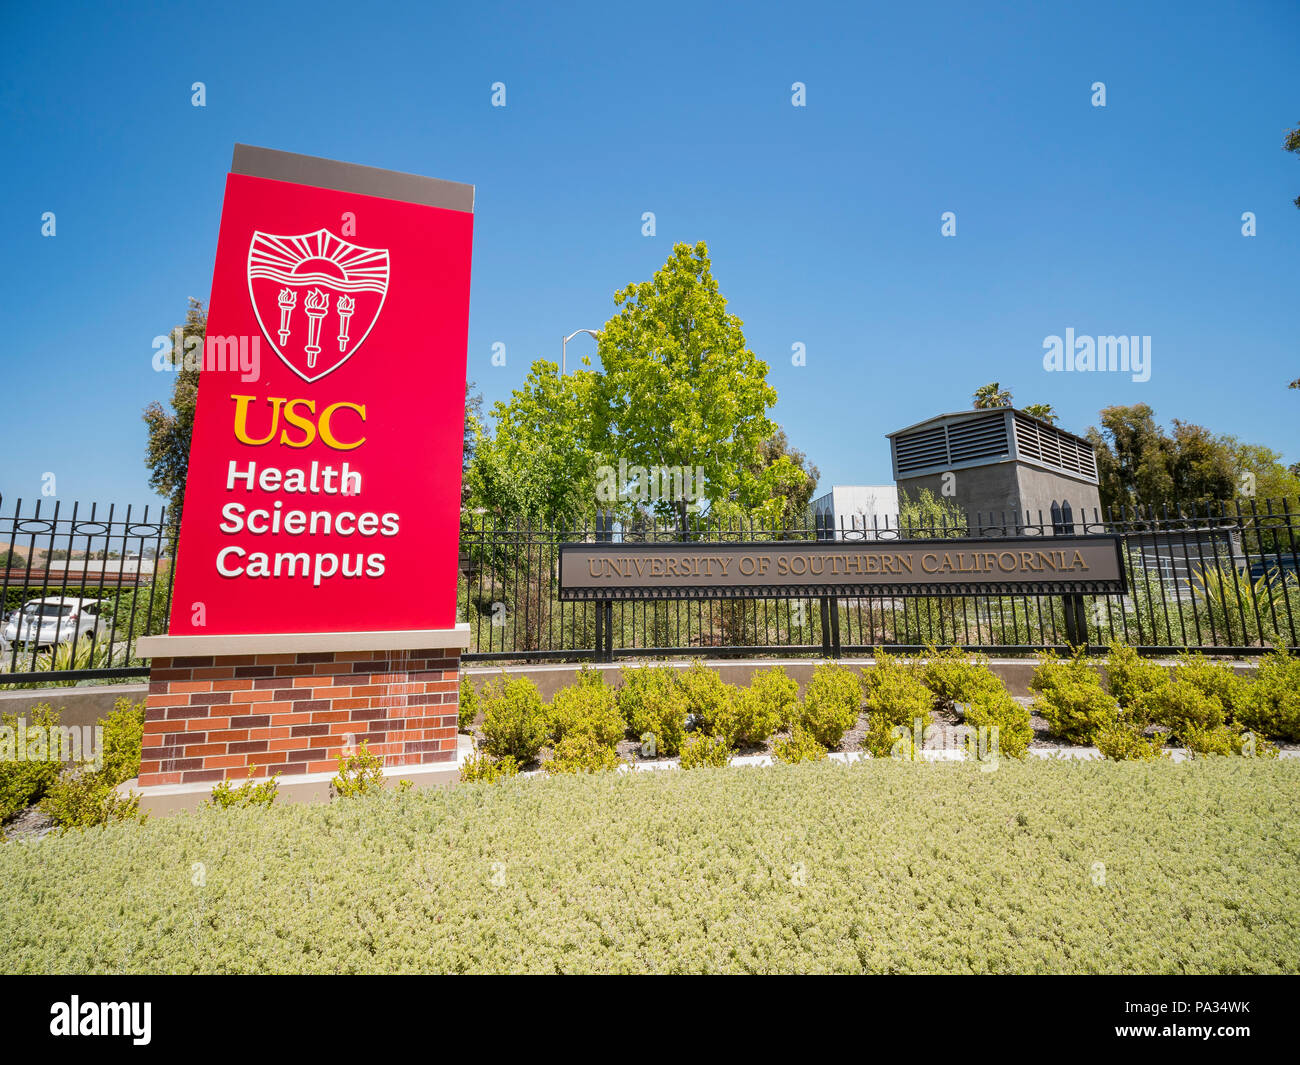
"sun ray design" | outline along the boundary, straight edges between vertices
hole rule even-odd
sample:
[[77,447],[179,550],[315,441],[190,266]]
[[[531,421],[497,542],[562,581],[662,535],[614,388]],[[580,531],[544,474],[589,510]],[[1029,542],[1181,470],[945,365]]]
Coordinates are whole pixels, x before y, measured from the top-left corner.
[[288,238],[256,231],[249,249],[249,279],[266,279],[296,286],[325,284],[342,291],[384,293],[388,286],[389,258],[387,250],[359,248],[335,237],[323,228],[313,234]]

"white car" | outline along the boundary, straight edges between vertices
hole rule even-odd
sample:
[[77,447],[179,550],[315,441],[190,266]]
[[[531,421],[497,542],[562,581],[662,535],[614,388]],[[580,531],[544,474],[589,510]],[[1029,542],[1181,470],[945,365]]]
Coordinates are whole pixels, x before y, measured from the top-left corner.
[[53,596],[29,601],[7,619],[3,631],[3,640],[8,643],[33,644],[38,647],[51,646],[65,642],[99,638],[105,624],[100,612],[106,604],[102,600]]

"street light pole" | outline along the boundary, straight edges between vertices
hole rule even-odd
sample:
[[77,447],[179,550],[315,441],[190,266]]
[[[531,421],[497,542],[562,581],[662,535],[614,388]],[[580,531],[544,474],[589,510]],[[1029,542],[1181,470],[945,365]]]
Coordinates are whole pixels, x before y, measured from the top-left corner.
[[585,333],[598,341],[599,331],[590,329],[580,329],[563,338],[562,345],[562,370],[561,375],[564,376],[567,371],[567,343],[580,333]]

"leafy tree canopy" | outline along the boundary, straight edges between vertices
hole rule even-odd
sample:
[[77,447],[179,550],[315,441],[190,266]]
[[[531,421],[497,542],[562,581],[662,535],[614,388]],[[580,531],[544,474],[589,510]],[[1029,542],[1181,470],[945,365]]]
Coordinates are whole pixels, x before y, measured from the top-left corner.
[[999,382],[992,382],[979,387],[972,396],[974,409],[987,409],[1012,406],[1012,393],[1008,390],[1001,388]]
[[[792,520],[806,509],[819,475],[767,415],[777,396],[767,380],[768,366],[747,347],[740,319],[730,313],[714,277],[705,243],[693,245],[679,244],[650,281],[629,285],[615,293],[616,312],[597,337],[601,368],[557,377],[555,364],[539,359],[524,385],[492,410],[494,431],[478,433],[478,451],[467,471],[467,499],[475,509],[550,523],[589,517],[599,505],[630,515],[649,511],[684,522],[689,507],[706,508],[718,517],[737,513],[760,523]],[[695,498],[636,498],[629,483],[617,483],[618,498],[598,498],[597,483],[611,480],[609,470],[676,470],[678,484],[690,484]]]
[[1096,452],[1102,505],[1108,506],[1157,505],[1167,503],[1221,502],[1236,499],[1296,499],[1300,492],[1300,479],[1281,462],[1281,455],[1265,447],[1245,444],[1230,435],[1214,435],[1205,427],[1175,419],[1169,432],[1157,424],[1150,405],[1112,406],[1100,412],[1101,427],[1091,428],[1087,435]]
[[541,360],[535,361],[524,384],[513,393],[509,402],[493,404],[494,432],[489,436],[480,424],[475,426],[475,453],[465,472],[465,498],[471,505],[500,519],[541,524],[560,524],[588,514],[593,509],[595,464],[590,433],[594,374],[588,370],[560,377],[557,363]]

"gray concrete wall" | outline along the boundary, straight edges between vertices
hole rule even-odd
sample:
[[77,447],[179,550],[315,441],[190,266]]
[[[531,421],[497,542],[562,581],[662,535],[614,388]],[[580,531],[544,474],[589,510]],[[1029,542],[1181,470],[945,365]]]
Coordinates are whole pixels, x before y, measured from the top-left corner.
[[[1014,463],[1006,462],[989,465],[955,470],[955,494],[951,497],[974,522],[976,513],[985,516],[1005,511],[1010,521],[1019,504],[1019,486]],[[915,499],[921,489],[927,489],[937,498],[942,498],[943,474],[928,475],[897,480],[898,490]]]
[[[1027,511],[1036,525],[1040,511],[1050,534],[1052,502],[1070,501],[1076,524],[1076,534],[1083,531],[1077,524],[1086,512],[1090,521],[1101,505],[1097,485],[1035,466],[1010,461],[952,471],[955,477],[955,494],[951,497],[975,523],[977,514],[982,525],[998,522],[1004,513],[1013,535],[1016,514],[1022,522]],[[898,489],[915,499],[921,489],[927,489],[937,497],[942,497],[942,473],[897,480]]]
[[[798,682],[801,696],[816,666],[828,660],[820,659],[788,659],[706,660],[704,664],[715,670],[726,683],[748,685],[754,672],[780,664],[787,674]],[[512,676],[525,675],[536,684],[545,700],[549,700],[562,688],[574,683],[579,666],[567,664],[510,666],[505,669]],[[990,659],[990,668],[1002,681],[1013,696],[1030,696],[1029,685],[1037,662],[1035,658],[1017,659]],[[502,672],[502,667],[466,665],[461,672],[469,676],[477,689]],[[634,667],[638,662],[594,665],[590,667],[599,670],[611,686],[621,686],[620,667]],[[839,664],[861,669],[873,666],[876,660],[871,657],[834,659]],[[1232,662],[1235,673],[1246,675],[1254,674],[1255,664],[1248,662]],[[690,661],[673,660],[650,662],[680,670],[690,667]],[[1173,666],[1173,660],[1157,660],[1167,666]]]
[[21,718],[30,719],[32,708],[46,702],[60,711],[61,724],[72,726],[92,726],[106,719],[118,699],[127,698],[134,702],[144,701],[149,686],[145,683],[76,687],[56,687],[40,689],[23,689],[0,691],[0,713],[12,713]]
[[1032,466],[1021,465],[1017,468],[1022,511],[1028,511],[1035,523],[1039,521],[1040,512],[1042,522],[1051,528],[1051,503],[1067,501],[1071,504],[1076,534],[1083,534],[1081,523],[1085,518],[1092,521],[1100,510],[1100,499],[1097,485]]

